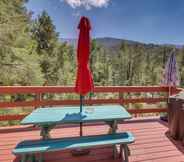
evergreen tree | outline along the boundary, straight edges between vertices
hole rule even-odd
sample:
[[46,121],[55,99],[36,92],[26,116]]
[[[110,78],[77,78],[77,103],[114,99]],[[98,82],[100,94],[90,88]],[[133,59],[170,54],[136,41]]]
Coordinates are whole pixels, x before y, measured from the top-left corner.
[[0,79],[1,84],[5,85],[24,84],[22,85],[31,84],[39,84],[43,81],[38,61],[34,59],[34,63],[30,61],[33,60],[35,53],[36,42],[31,38],[30,33],[30,23],[31,25],[30,15],[24,6],[26,1],[22,0],[12,1],[2,0],[0,3],[0,70],[1,74]]
[[58,80],[58,70],[55,66],[56,60],[56,53],[55,51],[57,47],[58,38],[58,34],[55,30],[55,26],[54,26],[52,21],[50,17],[47,13],[46,11],[43,11],[41,15],[40,14],[36,20],[35,20],[32,31],[33,33],[33,38],[36,40],[37,44],[37,52],[40,56],[40,66],[44,75],[45,80],[47,81],[49,85],[54,84],[56,84]]
[[53,52],[55,46],[57,41],[58,41],[58,34],[55,30],[55,26],[54,26],[52,21],[50,17],[46,11],[43,11],[41,15],[39,15],[37,19],[35,21],[33,29],[33,35],[38,44],[37,48],[38,54],[47,54],[48,56],[52,56]]

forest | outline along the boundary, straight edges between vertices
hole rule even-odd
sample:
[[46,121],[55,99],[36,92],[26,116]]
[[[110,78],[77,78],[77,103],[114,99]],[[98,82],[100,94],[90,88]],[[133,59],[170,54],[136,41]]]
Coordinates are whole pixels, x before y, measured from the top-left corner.
[[[0,75],[0,86],[40,86],[44,85],[53,86],[71,86],[75,85],[76,73],[77,66],[76,61],[76,47],[65,41],[65,39],[59,36],[63,34],[57,32],[52,20],[48,13],[44,11],[34,19],[32,11],[28,11],[25,6],[28,0],[0,0]],[[142,86],[161,85],[165,65],[169,56],[174,48],[175,50],[180,78],[180,87],[183,87],[184,81],[184,46],[166,45],[148,44],[130,41],[122,40],[117,47],[103,46],[98,39],[91,39],[90,66],[93,76],[95,86]],[[18,95],[11,95],[0,96],[0,100],[11,101],[29,100],[35,96],[16,94]],[[15,114],[29,112],[32,110],[22,108],[24,109],[4,109],[0,110],[0,114]],[[55,97],[65,99],[63,98],[71,99],[79,96],[72,94],[68,94],[64,96],[58,96],[46,95],[45,98],[51,98]],[[118,96],[107,96],[102,93],[100,97],[103,97],[113,98]],[[144,104],[137,104],[134,108],[142,108]],[[13,124],[18,124],[13,122],[6,122],[2,125]],[[65,28],[65,22],[61,22]]]
[[[51,18],[46,11],[44,11],[34,19],[32,17],[33,13],[27,10],[25,6],[26,0],[17,0],[13,1],[1,0],[0,3],[0,79],[0,85],[7,85],[11,86],[16,85],[22,85],[26,86],[31,85],[74,85],[76,74],[76,49],[69,44],[63,41],[59,36],[53,23]],[[110,50],[102,46],[94,38],[91,43],[90,65],[93,75],[95,86],[112,85],[160,85],[163,76],[162,74],[168,57],[173,49],[176,48],[176,54],[182,87],[184,80],[184,48],[171,45],[160,45],[137,43],[132,44],[123,40],[118,49],[115,50],[116,54],[110,52],[114,49]]]

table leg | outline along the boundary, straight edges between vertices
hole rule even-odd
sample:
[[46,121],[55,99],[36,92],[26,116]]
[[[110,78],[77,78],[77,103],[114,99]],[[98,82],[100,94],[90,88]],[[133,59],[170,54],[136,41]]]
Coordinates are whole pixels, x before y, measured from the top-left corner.
[[[112,133],[116,133],[117,129],[117,121],[115,121],[117,120],[113,121],[112,128]],[[114,145],[113,148],[113,158],[116,159],[117,157],[117,153],[118,153],[116,145]]]
[[125,145],[124,148],[124,152],[125,162],[129,162],[128,155],[129,157],[130,153],[129,149],[127,145]]
[[[111,134],[116,133],[117,129],[117,122],[115,119],[114,121],[108,122],[106,122],[110,127],[109,133]],[[117,157],[117,151],[118,153],[116,145],[113,145],[113,158],[116,159]]]
[[36,162],[36,157],[33,153],[31,156],[30,154],[30,161],[32,162]]
[[25,154],[24,153],[21,157],[21,158],[20,162],[26,162],[27,158],[27,155]]
[[39,162],[44,162],[43,153],[40,153],[40,155],[38,161]]
[[51,137],[50,133],[51,129],[53,129],[55,126],[55,124],[51,124],[53,125],[42,125],[40,126],[41,128],[40,136],[42,136],[42,139],[45,140],[52,138]]
[[113,121],[112,129],[112,133],[116,133],[117,129],[117,121],[115,121],[117,120]]
[[109,134],[116,133],[117,127],[117,121],[109,121],[107,122],[106,122],[109,126],[110,127],[109,130]]
[[119,158],[123,158],[122,159],[124,158],[123,153],[123,145],[121,143],[120,147],[120,151]]

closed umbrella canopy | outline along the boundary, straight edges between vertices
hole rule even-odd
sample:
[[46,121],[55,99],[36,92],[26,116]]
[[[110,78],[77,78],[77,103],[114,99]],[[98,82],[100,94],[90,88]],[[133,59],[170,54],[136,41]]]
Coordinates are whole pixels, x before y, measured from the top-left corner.
[[[90,33],[91,27],[89,19],[86,17],[82,17],[78,26],[79,31],[80,29],[78,41],[77,55],[77,59],[78,65],[76,82],[75,87],[75,92],[79,94],[80,94],[80,113],[82,113],[82,109],[83,103],[82,105],[83,96],[87,94],[89,92],[93,91],[94,88],[92,75],[88,64],[89,60],[90,48]],[[82,136],[82,123],[80,123],[80,136]]]
[[82,17],[78,26],[78,28],[80,31],[78,41],[77,56],[78,66],[76,83],[75,88],[76,93],[77,93],[83,96],[87,94],[89,92],[93,91],[94,88],[93,81],[90,69],[89,68],[88,61],[89,63],[90,45],[90,31],[91,27],[89,19],[86,17]]
[[163,79],[162,84],[170,86],[178,86],[180,83],[178,71],[176,59],[175,54],[175,52],[173,51],[170,56],[166,64],[165,68],[164,75]]
[[[169,87],[168,102],[168,103],[170,102],[169,98],[172,93],[171,92],[171,87],[175,87],[179,85],[180,83],[178,69],[175,55],[175,51],[174,49],[168,59],[167,63],[166,63],[163,77],[162,84]],[[168,121],[168,116],[166,115],[162,116],[161,115],[161,119],[165,121]]]

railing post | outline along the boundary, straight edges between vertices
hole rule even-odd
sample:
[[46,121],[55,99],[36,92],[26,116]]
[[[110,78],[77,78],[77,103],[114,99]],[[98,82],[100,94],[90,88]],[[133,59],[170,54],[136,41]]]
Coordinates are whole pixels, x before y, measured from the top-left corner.
[[[36,101],[39,103],[42,101],[44,94],[45,93],[38,93],[36,96]],[[43,85],[43,86],[47,86],[48,85],[48,81],[45,81]],[[41,106],[41,104],[39,104],[39,106],[35,107],[36,110],[36,108]]]
[[171,90],[170,88],[171,92],[170,95],[178,94],[177,93],[177,87],[175,86],[171,86]]
[[119,96],[120,104],[123,105],[124,94],[121,92],[119,92]]
[[[42,99],[42,95],[43,94],[40,93],[36,94],[36,100],[35,101],[39,103],[41,103],[40,102]],[[40,106],[41,106],[40,104],[39,105],[39,106],[35,106],[34,109],[35,109]]]
[[118,93],[119,95],[120,104],[122,104],[121,101],[121,93],[120,92]]

